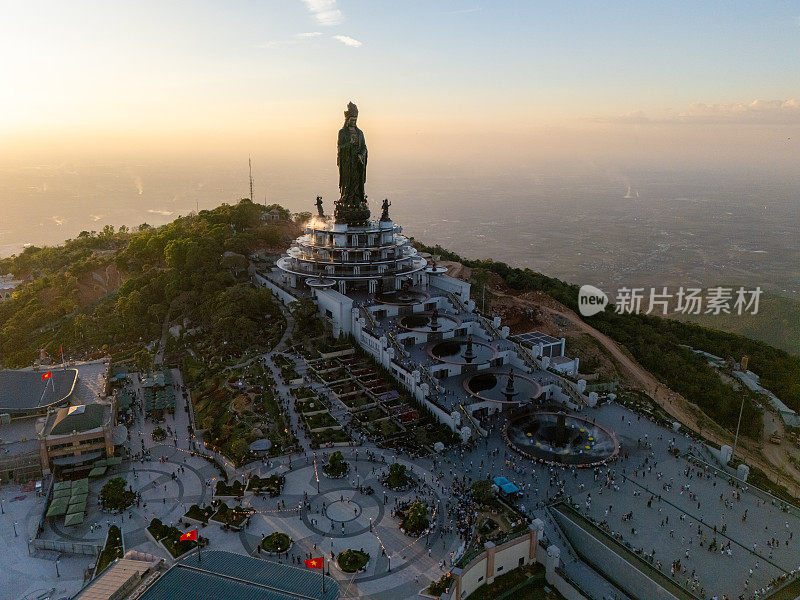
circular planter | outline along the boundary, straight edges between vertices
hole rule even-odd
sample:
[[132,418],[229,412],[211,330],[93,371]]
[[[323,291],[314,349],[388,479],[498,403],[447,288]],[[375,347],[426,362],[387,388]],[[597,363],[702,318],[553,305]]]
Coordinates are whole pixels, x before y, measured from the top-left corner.
[[341,479],[345,478],[348,474],[350,470],[350,466],[348,463],[348,467],[346,471],[340,475],[331,475],[327,473],[324,467],[322,468],[322,472],[324,476],[330,479]]
[[339,564],[339,560],[337,555],[336,562],[336,566],[343,572],[348,574],[352,574],[365,573],[370,563],[371,557],[367,553],[368,558],[366,563],[360,568],[354,571],[350,571],[346,570]]
[[[289,538],[289,544],[287,548],[281,551],[269,550],[263,547],[263,542],[258,543],[261,550],[269,555],[273,555],[275,556],[285,554],[290,551],[294,544],[294,540],[293,540],[287,535]],[[271,536],[267,536],[264,540],[265,541]]]

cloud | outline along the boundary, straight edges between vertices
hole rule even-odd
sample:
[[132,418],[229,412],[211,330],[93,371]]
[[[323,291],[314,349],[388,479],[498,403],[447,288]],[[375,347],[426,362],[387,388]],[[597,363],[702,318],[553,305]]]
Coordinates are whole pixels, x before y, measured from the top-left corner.
[[299,44],[324,35],[320,32],[304,32],[296,34],[291,38],[280,40],[273,40],[256,45],[256,48],[274,48],[283,46]]
[[344,35],[334,35],[332,38],[342,43],[347,46],[354,47],[358,47],[362,46],[362,42],[351,37]]
[[642,111],[638,111],[612,117],[599,117],[590,120],[597,122],[609,122],[633,124],[688,123],[695,124],[699,123],[712,124],[718,123],[787,124],[800,124],[800,99],[772,100],[757,99],[747,103],[734,103],[708,104],[700,102],[690,104],[688,108],[680,111],[669,111],[662,117],[651,117]]
[[340,24],[344,19],[343,15],[340,10],[336,7],[336,0],[303,0],[306,7],[309,12],[320,25],[327,26],[332,26]]

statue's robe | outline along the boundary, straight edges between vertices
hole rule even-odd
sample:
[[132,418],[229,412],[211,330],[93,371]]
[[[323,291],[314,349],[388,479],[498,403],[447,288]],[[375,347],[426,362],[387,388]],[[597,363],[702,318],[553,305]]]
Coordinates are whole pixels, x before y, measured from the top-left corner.
[[[367,150],[363,133],[360,129],[356,128],[352,131],[346,124],[339,132],[338,141],[337,164],[339,168],[339,185],[341,197],[349,203],[359,203],[364,201],[364,189],[366,177]],[[360,156],[363,156],[363,164],[361,161]]]

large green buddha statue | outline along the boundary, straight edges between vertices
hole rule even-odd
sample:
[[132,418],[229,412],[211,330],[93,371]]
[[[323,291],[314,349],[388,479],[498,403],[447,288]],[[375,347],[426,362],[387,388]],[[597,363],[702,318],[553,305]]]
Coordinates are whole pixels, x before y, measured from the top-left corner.
[[345,123],[338,133],[337,156],[337,163],[339,170],[339,180],[340,198],[336,202],[335,215],[337,223],[344,223],[352,225],[358,225],[366,223],[370,215],[364,191],[364,187],[366,179],[367,149],[363,132],[356,126],[358,111],[356,105],[350,102],[344,114],[345,118]]

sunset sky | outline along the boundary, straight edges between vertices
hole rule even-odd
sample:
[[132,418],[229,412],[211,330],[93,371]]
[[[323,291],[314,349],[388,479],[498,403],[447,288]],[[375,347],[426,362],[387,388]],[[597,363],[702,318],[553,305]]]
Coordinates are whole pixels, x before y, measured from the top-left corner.
[[[709,144],[709,150],[775,152],[777,161],[790,160],[798,147],[785,144],[800,122],[800,2],[609,2],[301,0],[147,2],[59,1],[5,2],[0,23],[0,51],[4,57],[0,90],[0,134],[4,139],[2,156],[42,152],[185,150],[227,151],[267,140],[271,150],[292,153],[330,143],[330,129],[338,127],[346,101],[353,99],[361,108],[361,125],[390,148],[424,138],[426,148],[449,148],[466,133],[477,144],[487,143],[499,152],[540,151],[543,143],[565,153],[578,146],[597,151],[648,143],[667,153],[681,154],[681,147]],[[500,144],[496,134],[510,135]]]

